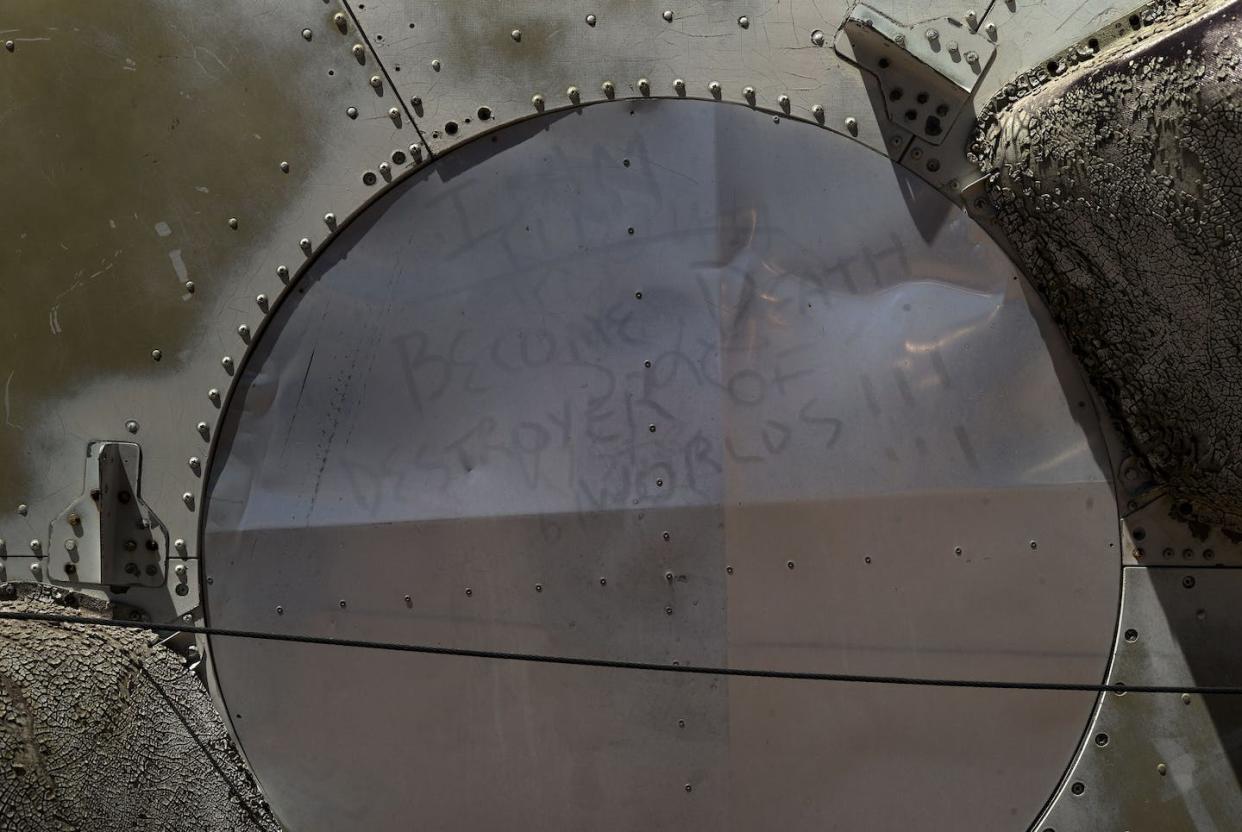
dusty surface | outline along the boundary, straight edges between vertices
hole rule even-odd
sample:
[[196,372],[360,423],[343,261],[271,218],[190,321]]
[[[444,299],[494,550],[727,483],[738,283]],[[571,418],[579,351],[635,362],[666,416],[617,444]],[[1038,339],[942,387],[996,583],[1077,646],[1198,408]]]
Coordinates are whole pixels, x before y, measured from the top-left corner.
[[[27,832],[147,832],[244,832],[279,829],[234,749],[206,691],[177,654],[153,643],[157,639],[147,631],[0,620],[0,830]],[[0,609],[73,614],[75,610],[52,600],[50,589],[32,589],[15,598],[12,586],[0,587]]]
[[1181,503],[1180,512],[1187,517],[1242,529],[1242,186],[1242,101],[1238,97],[1242,31],[1238,0],[1168,0],[1121,24],[1125,31],[1116,41],[1084,49],[1051,66],[1038,67],[1010,84],[983,112],[972,155],[987,175],[998,223],[1024,270],[1037,285],[1099,391],[1106,398],[1130,442]]

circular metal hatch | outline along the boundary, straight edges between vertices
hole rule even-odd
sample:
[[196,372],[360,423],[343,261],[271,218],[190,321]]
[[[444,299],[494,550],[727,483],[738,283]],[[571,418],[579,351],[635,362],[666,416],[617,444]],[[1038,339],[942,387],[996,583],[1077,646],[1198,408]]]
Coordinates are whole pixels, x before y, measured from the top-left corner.
[[[263,331],[227,413],[207,502],[203,556],[211,626],[655,662],[938,677],[1100,682],[1107,664],[1118,605],[1117,516],[1090,401],[1056,332],[992,240],[937,193],[879,155],[830,132],[710,102],[604,103],[511,126],[439,160],[374,203],[336,238]],[[221,698],[268,798],[291,830],[388,829],[1025,829],[1045,803],[1077,747],[1094,702],[1093,694],[868,686],[571,668],[214,638],[210,644]]]

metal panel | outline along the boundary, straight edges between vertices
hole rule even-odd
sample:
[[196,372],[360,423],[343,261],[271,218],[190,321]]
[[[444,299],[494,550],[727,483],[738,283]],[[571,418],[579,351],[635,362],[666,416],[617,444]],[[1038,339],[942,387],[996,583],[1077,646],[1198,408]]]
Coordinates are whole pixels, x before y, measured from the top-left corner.
[[[324,215],[342,223],[383,185],[381,162],[390,179],[411,167],[410,145],[421,141],[404,113],[388,116],[397,101],[385,82],[372,87],[377,61],[364,48],[360,62],[351,49],[358,37],[342,6],[320,0],[251,0],[205,4],[151,0],[67,5],[11,0],[4,6],[4,25],[14,47],[0,52],[0,141],[7,150],[0,218],[6,237],[0,252],[0,329],[9,343],[0,371],[4,419],[0,420],[0,542],[0,560],[31,554],[35,540],[46,563],[49,526],[83,490],[83,455],[92,441],[122,440],[142,446],[144,499],[163,523],[189,571],[197,570],[200,487],[215,426],[236,369],[291,279],[333,232]],[[186,605],[175,589],[197,585],[170,578],[153,613]],[[34,576],[73,582],[45,565]],[[31,576],[25,564],[10,565],[9,576]]]
[[[227,416],[209,497],[204,548],[212,625],[663,662],[1092,682],[1103,677],[1117,610],[1117,513],[1090,401],[1057,334],[992,241],[937,193],[878,154],[819,130],[708,102],[634,101],[544,116],[456,150],[375,203],[313,267],[257,347]],[[241,739],[275,808],[295,830],[428,828],[755,829],[1024,828],[1044,804],[1078,743],[1095,699],[1087,694],[820,686],[491,663],[213,639],[218,681]]]
[[[1242,710],[1235,696],[1105,694],[1080,753],[1047,815],[1034,828],[1046,832],[1106,829],[1171,832],[1226,832],[1237,829],[1242,813]],[[1125,567],[1121,616],[1110,683],[1141,683],[1161,685],[1242,685],[1242,666],[1237,657],[1237,646],[1242,638],[1242,619],[1237,603],[1242,590],[1242,570],[1227,568],[1152,569]]]
[[540,1],[472,0],[430,3],[417,0],[371,0],[352,4],[359,19],[430,144],[437,151],[456,145],[497,125],[586,103],[628,98],[680,98],[726,101],[825,126],[879,149],[901,150],[909,135],[878,120],[872,104],[874,79],[833,54],[833,36],[845,18],[850,0],[791,0],[783,4],[704,0],[678,5],[659,0],[600,3],[595,0]]

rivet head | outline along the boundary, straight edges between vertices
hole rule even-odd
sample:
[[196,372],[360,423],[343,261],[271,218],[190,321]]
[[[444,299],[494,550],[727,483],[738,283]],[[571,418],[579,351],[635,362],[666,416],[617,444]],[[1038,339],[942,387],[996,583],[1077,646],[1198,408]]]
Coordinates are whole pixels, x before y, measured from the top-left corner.
[[674,88],[677,93],[680,94],[684,93],[685,89],[685,83],[683,79],[678,78],[674,80],[673,85]]
[[754,99],[755,101],[756,93],[754,87],[750,86],[746,86],[743,90],[743,96],[749,101],[753,103]]
[[330,212],[325,214],[323,218],[325,225],[330,228],[334,228],[336,224],[336,217],[334,213]]
[[738,18],[737,22],[739,26],[744,29],[748,28],[750,24],[750,21],[748,17],[743,15]]
[[187,549],[186,542],[182,539],[176,539],[173,544],[175,551],[183,555],[186,553]]
[[239,228],[239,222],[237,218],[228,218],[228,225],[231,229],[236,230]]
[[394,120],[399,120],[400,116],[400,111],[396,106],[390,108],[388,112],[389,117]]
[[933,28],[929,28],[925,33],[926,39],[931,43],[936,43],[939,39],[939,34],[937,30]]
[[519,29],[513,29],[510,34],[511,34],[511,38],[515,41],[520,42],[522,37],[522,31]]
[[894,38],[894,42],[898,47],[905,48],[906,44],[906,39],[905,35],[901,34],[897,34]]
[[817,120],[822,121],[825,116],[825,110],[823,106],[818,104],[812,106],[812,114]]
[[36,575],[40,574],[41,570],[41,564],[37,562],[31,564],[30,569],[33,574]]
[[1156,768],[1157,772],[1162,776],[1165,776],[1167,773],[1167,765],[1163,763],[1159,763]]
[[383,162],[378,166],[381,173],[386,177],[389,175],[391,169],[389,164],[387,162]]
[[244,340],[248,340],[250,336],[250,330],[248,326],[244,324],[239,325],[237,331],[239,336]]
[[5,40],[5,48],[12,53],[15,49],[15,42],[12,40]]
[[41,543],[38,539],[34,539],[30,541],[30,547],[31,551],[37,553],[41,551]]
[[708,86],[709,92],[715,97],[719,97],[721,94],[721,84],[716,81],[711,81]]
[[303,238],[299,241],[299,245],[302,250],[306,252],[310,252],[312,246],[311,242],[309,238]]
[[370,77],[369,82],[372,87],[377,89],[382,85],[382,80],[379,75],[374,75]]
[[667,22],[671,22],[674,18],[674,14],[672,10],[665,10],[662,15],[663,19]]
[[197,457],[192,457],[188,459],[188,467],[197,475],[201,470],[201,460]]
[[312,40],[313,35],[312,30],[308,28],[304,28],[301,33],[302,37],[307,41]]
[[187,570],[185,564],[177,564],[174,568],[174,573],[179,577],[185,577]]
[[126,430],[130,433],[135,434],[139,431],[139,423],[133,420],[130,420],[125,423]]
[[997,28],[995,24],[989,22],[985,27],[985,32],[990,38],[995,39],[997,32]]
[[531,102],[533,107],[538,110],[542,110],[544,106],[544,100],[543,96],[539,94],[532,95]]
[[356,107],[349,106],[346,111],[348,117],[352,119],[356,119],[358,115],[358,111]]
[[595,26],[597,22],[596,14],[586,14],[585,21],[588,26]]
[[234,362],[230,356],[224,356],[221,360],[221,366],[227,371],[231,373],[234,367]]
[[76,540],[71,538],[64,541],[64,546],[67,552],[73,552],[77,550],[77,545]]
[[355,44],[352,48],[352,52],[355,57],[360,60],[364,59],[365,55],[365,50],[362,44]]
[[154,349],[151,353],[152,359],[157,362],[162,359],[162,351],[158,349]]
[[334,15],[333,20],[336,25],[340,30],[345,31],[347,27],[347,16],[343,13],[339,12]]
[[184,285],[187,293],[192,294],[195,292],[196,287],[194,281],[186,281]]
[[965,15],[965,19],[968,25],[972,30],[977,28],[978,24],[978,19],[976,11],[972,10],[968,10]]
[[441,69],[441,62],[437,59],[433,59],[431,62],[431,66],[434,71],[439,72]]
[[816,46],[824,46],[826,39],[824,32],[821,29],[816,29],[811,34],[811,42]]
[[206,438],[209,434],[209,425],[205,422],[199,422],[196,427],[199,434]]
[[287,282],[289,275],[289,271],[286,265],[279,265],[276,270],[277,275],[283,282]]
[[261,293],[256,296],[256,303],[260,309],[266,311],[269,303],[267,295]]
[[856,118],[852,117],[847,117],[844,122],[847,130],[852,134],[856,135],[858,131],[858,122]]
[[605,81],[601,86],[602,91],[606,97],[611,98],[615,95],[615,89],[614,84],[610,81]]
[[184,503],[187,507],[192,509],[194,505],[194,495],[189,492],[185,492],[182,497]]
[[650,83],[648,79],[644,78],[640,78],[638,82],[638,88],[640,92],[644,95],[648,95],[650,91]]
[[21,516],[27,516],[29,510],[27,504],[19,504],[17,508],[18,514]]
[[409,146],[409,151],[413,160],[417,161],[421,159],[423,151],[421,144],[416,143]]
[[790,108],[790,99],[788,95],[783,94],[779,95],[777,100],[779,105],[782,109],[787,110]]
[[281,172],[288,173],[290,169],[290,164],[286,161],[282,161],[279,165]]
[[965,60],[970,64],[977,64],[979,60],[978,54],[974,51],[968,51],[965,55]]
[[580,90],[575,86],[571,86],[567,88],[566,93],[567,97],[573,102],[577,103],[580,98]]

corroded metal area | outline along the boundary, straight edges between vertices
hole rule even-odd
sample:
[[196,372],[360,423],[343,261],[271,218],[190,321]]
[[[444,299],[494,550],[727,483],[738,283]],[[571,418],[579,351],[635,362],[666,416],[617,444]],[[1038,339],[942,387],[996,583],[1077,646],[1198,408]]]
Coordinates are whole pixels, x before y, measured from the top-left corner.
[[[46,561],[73,536],[56,521],[84,491],[83,462],[89,442],[125,440],[142,446],[143,499],[167,529],[171,556],[197,572],[200,489],[215,426],[235,371],[266,316],[309,257],[334,231],[323,219],[331,211],[343,222],[385,183],[375,173],[387,165],[390,180],[411,166],[418,134],[407,118],[389,119],[392,90],[370,86],[375,56],[351,52],[357,33],[333,20],[344,8],[321,0],[267,0],[209,5],[145,0],[128,4],[123,15],[107,3],[71,7],[15,0],[4,5],[4,26],[14,48],[0,52],[0,140],[7,149],[0,217],[6,240],[0,251],[0,325],[7,347],[0,369],[0,576],[83,584]],[[159,587],[133,587],[125,598],[157,619],[194,612],[197,596],[175,594],[177,581],[156,575]]]
[[[937,193],[880,155],[818,129],[711,102],[625,101],[545,116],[458,149],[371,206],[314,265],[258,344],[227,414],[208,501],[204,554],[212,625],[608,658],[808,670],[1098,682],[1105,672],[1117,610],[1117,514],[1089,398],[1056,332],[995,244]],[[1041,809],[1076,747],[1095,701],[1089,694],[832,686],[650,675],[213,639],[218,681],[234,726],[278,814],[295,829],[514,828],[1024,828]]]

